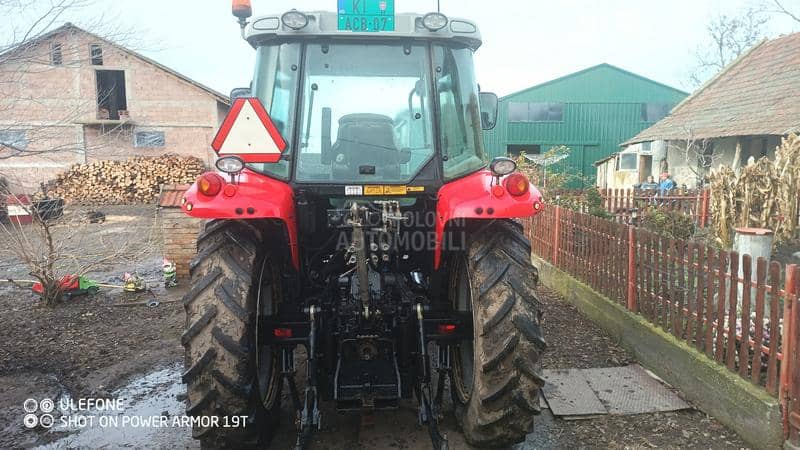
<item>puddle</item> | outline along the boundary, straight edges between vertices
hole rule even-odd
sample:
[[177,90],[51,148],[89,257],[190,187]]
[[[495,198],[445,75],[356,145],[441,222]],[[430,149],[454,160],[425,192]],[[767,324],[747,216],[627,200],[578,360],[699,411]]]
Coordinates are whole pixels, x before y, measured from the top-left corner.
[[56,420],[50,433],[64,436],[49,444],[35,448],[42,449],[86,448],[198,448],[197,443],[191,439],[191,428],[180,423],[185,413],[185,403],[182,399],[185,394],[185,387],[180,381],[182,365],[177,364],[168,368],[156,371],[136,379],[120,389],[112,393],[110,403],[90,409],[84,410],[78,399],[63,395],[56,407],[63,412],[71,407],[79,409],[67,412]]

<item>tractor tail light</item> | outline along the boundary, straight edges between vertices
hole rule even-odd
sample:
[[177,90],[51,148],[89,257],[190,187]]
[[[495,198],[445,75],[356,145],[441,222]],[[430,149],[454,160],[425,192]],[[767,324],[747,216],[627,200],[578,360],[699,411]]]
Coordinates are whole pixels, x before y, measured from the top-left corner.
[[505,182],[506,190],[513,196],[521,196],[527,194],[530,188],[530,184],[527,178],[523,175],[519,173],[515,173],[508,176]]
[[437,327],[437,331],[441,334],[451,334],[456,331],[457,327],[456,325],[452,324],[439,324]]
[[205,173],[198,178],[197,183],[198,191],[205,196],[216,196],[222,189],[224,182],[221,176],[215,173]]
[[292,329],[290,328],[275,328],[273,331],[274,336],[277,338],[282,339],[291,338],[293,334]]

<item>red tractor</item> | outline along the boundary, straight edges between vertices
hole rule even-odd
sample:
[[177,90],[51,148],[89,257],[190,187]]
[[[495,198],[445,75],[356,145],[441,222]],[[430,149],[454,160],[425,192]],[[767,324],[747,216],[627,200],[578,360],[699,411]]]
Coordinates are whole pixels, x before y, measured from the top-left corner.
[[[188,323],[181,339],[186,351],[187,414],[195,416],[246,417],[245,426],[194,427],[194,435],[207,447],[265,446],[274,433],[283,391],[298,415],[298,448],[304,448],[321,422],[320,402],[329,402],[340,411],[368,411],[397,408],[400,402],[414,399],[436,449],[448,447],[436,424],[447,382],[458,421],[469,444],[495,448],[523,441],[539,411],[540,358],[546,347],[541,328],[541,309],[536,293],[537,271],[530,261],[530,247],[518,219],[536,215],[543,207],[541,195],[508,157],[488,159],[481,133],[495,125],[498,100],[494,94],[479,93],[472,57],[482,42],[477,26],[468,20],[446,18],[443,14],[395,14],[392,0],[340,1],[338,13],[293,11],[251,19],[250,1],[234,0],[234,10],[246,39],[256,51],[256,67],[251,87],[232,92],[233,106],[212,145],[219,155],[216,172],[203,174],[184,196],[183,209],[189,216],[209,219],[198,239],[198,254],[191,265],[192,285],[184,300]],[[296,383],[297,366],[305,368],[304,382]]]

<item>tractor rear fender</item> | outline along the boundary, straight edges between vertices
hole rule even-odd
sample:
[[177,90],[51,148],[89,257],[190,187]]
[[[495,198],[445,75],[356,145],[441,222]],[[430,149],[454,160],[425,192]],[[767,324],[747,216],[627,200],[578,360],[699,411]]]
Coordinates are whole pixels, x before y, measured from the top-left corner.
[[518,196],[511,195],[505,187],[505,182],[508,177],[502,177],[498,186],[495,176],[488,170],[483,170],[444,185],[438,192],[437,205],[436,236],[434,254],[434,268],[438,269],[441,262],[442,245],[446,226],[451,221],[457,219],[483,220],[521,218],[531,217],[539,213],[544,207],[541,194],[532,184],[525,194]]
[[246,169],[237,176],[235,182],[231,182],[230,177],[225,174],[218,174],[225,180],[218,194],[209,197],[198,191],[197,183],[192,184],[185,194],[182,203],[182,209],[188,216],[205,219],[278,219],[283,221],[287,230],[292,261],[295,268],[299,270],[299,255],[296,216],[293,191],[288,184]]

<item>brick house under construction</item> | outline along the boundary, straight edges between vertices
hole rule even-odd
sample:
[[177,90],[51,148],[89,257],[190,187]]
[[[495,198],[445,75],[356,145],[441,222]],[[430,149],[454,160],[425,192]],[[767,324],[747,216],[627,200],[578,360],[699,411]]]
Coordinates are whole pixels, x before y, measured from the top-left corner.
[[41,182],[47,181],[73,164],[109,159],[125,159],[132,156],[156,156],[170,153],[199,157],[210,163],[213,159],[210,143],[229,106],[229,98],[137,53],[68,23],[63,26],[0,55],[0,176],[6,177],[14,190],[25,193],[35,192]]

